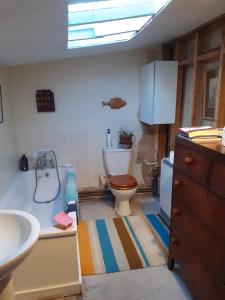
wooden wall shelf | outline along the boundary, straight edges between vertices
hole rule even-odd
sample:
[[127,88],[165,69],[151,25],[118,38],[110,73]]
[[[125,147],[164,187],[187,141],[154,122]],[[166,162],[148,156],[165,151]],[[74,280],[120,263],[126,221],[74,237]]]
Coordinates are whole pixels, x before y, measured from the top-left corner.
[[207,61],[219,59],[221,51],[221,48],[218,48],[214,49],[210,51],[197,56],[197,62],[207,62]]
[[[203,53],[197,56],[197,62],[207,62],[209,61],[218,60],[220,56],[221,50],[220,48],[216,48],[216,49],[211,50],[205,53]],[[181,61],[179,61],[179,66],[189,66],[194,64],[194,58],[188,58]]]
[[166,147],[173,150],[174,146],[175,136],[180,127],[183,126],[183,116],[184,110],[187,105],[185,102],[186,75],[187,68],[192,67],[192,71],[187,71],[192,73],[192,82],[188,82],[189,92],[188,98],[192,100],[188,108],[190,112],[189,117],[189,124],[185,124],[185,126],[198,126],[203,124],[203,106],[205,99],[205,75],[207,68],[215,68],[218,75],[218,83],[216,97],[216,102],[214,122],[214,127],[221,127],[225,126],[225,15],[223,15],[193,30],[162,46],[162,60],[176,60],[179,64],[177,88],[176,120],[174,125],[170,126],[169,131],[169,138],[166,139],[171,141]]
[[179,66],[188,66],[193,65],[194,61],[194,59],[193,58],[189,58],[181,61],[179,61]]

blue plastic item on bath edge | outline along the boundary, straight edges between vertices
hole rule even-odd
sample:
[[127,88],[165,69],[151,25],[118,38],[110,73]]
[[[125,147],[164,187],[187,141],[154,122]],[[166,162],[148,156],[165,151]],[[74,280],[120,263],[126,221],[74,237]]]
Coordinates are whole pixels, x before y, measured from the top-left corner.
[[77,207],[78,195],[75,182],[75,173],[73,172],[69,172],[67,173],[65,190],[64,199],[64,211],[68,213],[69,212],[73,211],[77,211]]

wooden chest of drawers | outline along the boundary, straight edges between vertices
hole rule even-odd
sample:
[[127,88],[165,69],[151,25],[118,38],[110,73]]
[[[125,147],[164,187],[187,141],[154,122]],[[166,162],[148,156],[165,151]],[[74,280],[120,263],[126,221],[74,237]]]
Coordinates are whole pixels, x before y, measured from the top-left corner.
[[181,268],[194,297],[199,300],[225,300],[225,147],[215,142],[211,143],[197,144],[177,136],[176,141],[173,180],[173,189],[171,215],[171,226],[170,245],[168,263],[168,268],[172,270],[176,260]]

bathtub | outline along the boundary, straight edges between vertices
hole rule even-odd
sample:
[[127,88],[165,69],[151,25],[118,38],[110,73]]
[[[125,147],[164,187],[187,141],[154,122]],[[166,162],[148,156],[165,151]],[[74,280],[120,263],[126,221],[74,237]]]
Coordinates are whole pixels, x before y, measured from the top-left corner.
[[[29,212],[37,218],[41,227],[39,239],[34,249],[24,262],[17,268],[13,274],[13,279],[16,297],[16,300],[33,300],[48,297],[61,297],[81,293],[81,280],[80,262],[77,232],[77,222],[75,221],[71,227],[65,230],[60,229],[56,227],[52,217],[59,212],[64,210],[64,196],[66,181],[66,176],[69,169],[71,172],[71,167],[59,167],[58,169],[61,186],[61,190],[59,195],[56,200],[50,203],[45,203],[39,204],[33,202],[33,195],[35,187],[35,173],[33,170],[25,172],[18,172],[9,190],[0,201],[0,209],[15,209]],[[54,197],[57,193],[58,188],[57,177],[55,169],[46,169],[42,171],[38,170],[39,179],[36,197],[37,201],[46,201]]]

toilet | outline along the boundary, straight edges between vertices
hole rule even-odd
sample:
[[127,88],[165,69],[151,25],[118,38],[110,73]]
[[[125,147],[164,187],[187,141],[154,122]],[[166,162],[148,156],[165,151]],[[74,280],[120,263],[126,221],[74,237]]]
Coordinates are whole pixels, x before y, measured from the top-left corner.
[[116,213],[120,216],[127,216],[131,214],[131,210],[129,201],[136,192],[137,188],[137,181],[133,176],[128,174],[129,167],[131,161],[132,149],[127,149],[119,148],[119,146],[114,146],[110,148],[105,147],[103,150],[103,156],[108,178],[109,187],[116,199],[115,206]]

